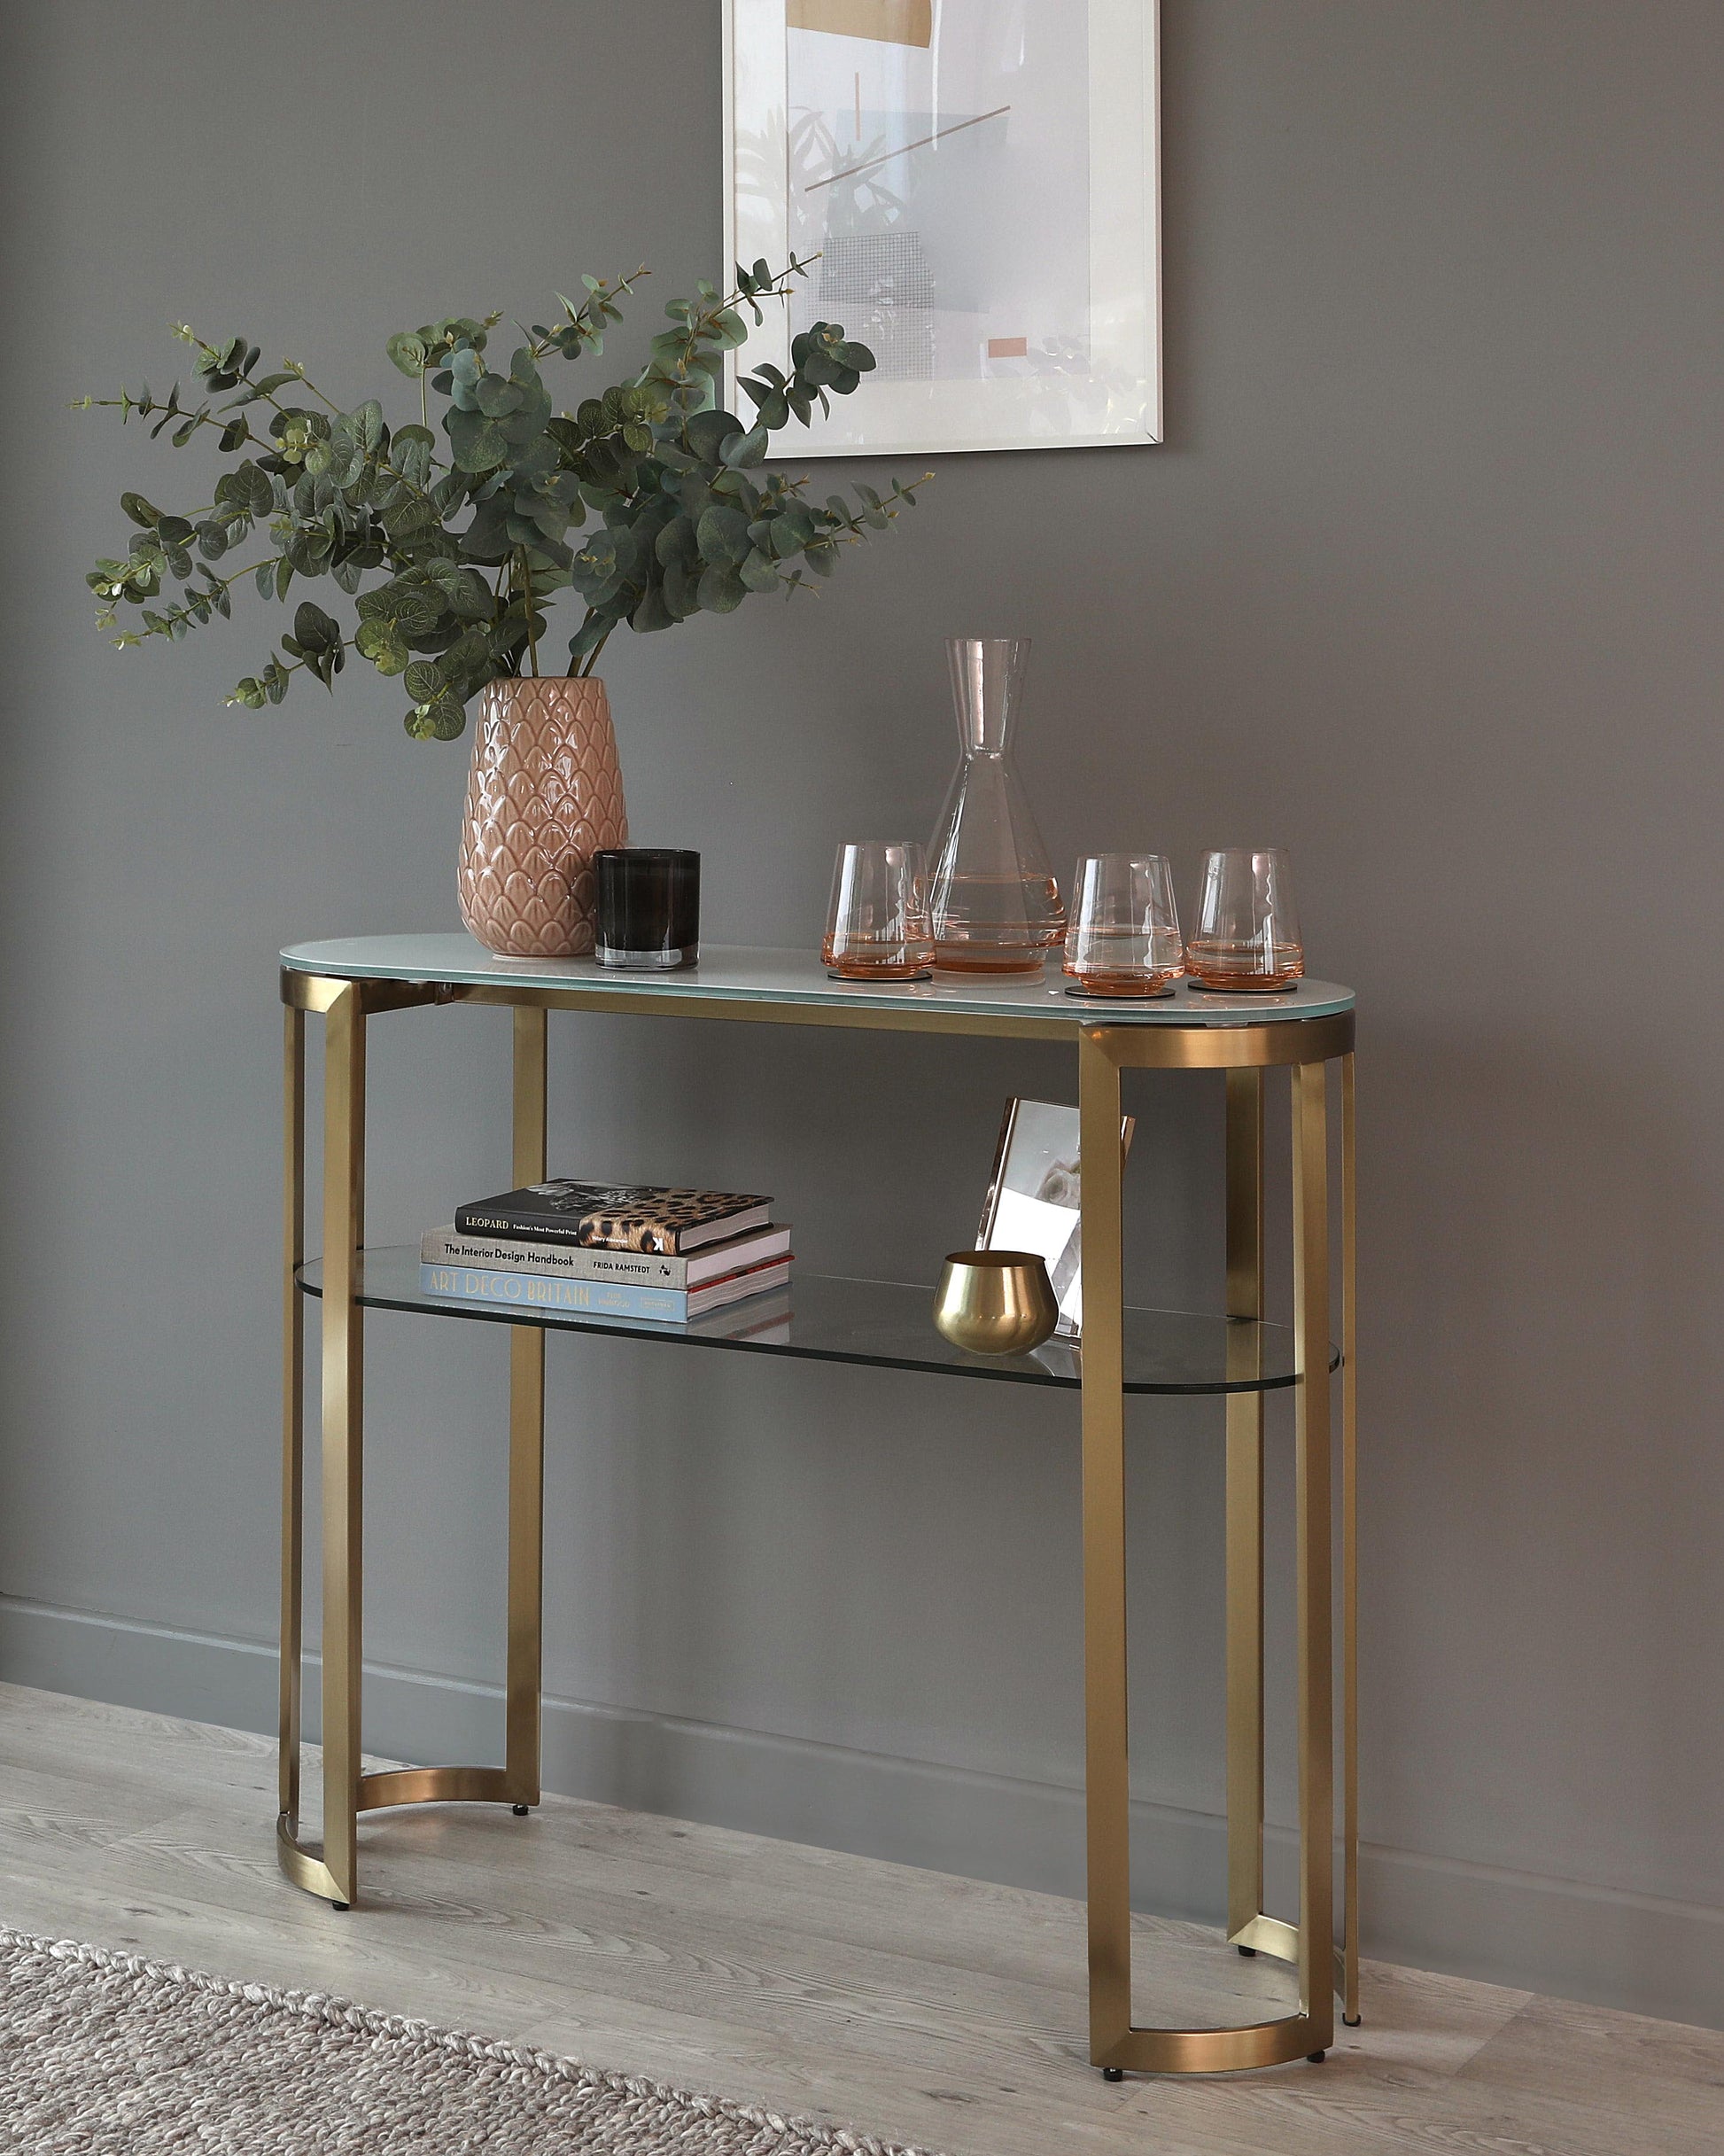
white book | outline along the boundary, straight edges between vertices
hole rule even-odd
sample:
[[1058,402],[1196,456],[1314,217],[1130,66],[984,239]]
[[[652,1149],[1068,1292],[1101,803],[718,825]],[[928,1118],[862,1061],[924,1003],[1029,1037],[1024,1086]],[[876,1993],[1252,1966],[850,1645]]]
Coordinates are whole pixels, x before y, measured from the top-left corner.
[[422,1264],[629,1284],[681,1292],[788,1255],[792,1237],[789,1226],[770,1226],[709,1244],[687,1256],[590,1248],[526,1237],[491,1238],[466,1235],[452,1225],[425,1233],[421,1244]]
[[421,1262],[421,1289],[428,1295],[549,1315],[602,1316],[681,1323],[787,1284],[791,1261],[786,1257],[721,1278],[694,1290],[679,1290],[626,1282],[583,1280],[536,1273]]

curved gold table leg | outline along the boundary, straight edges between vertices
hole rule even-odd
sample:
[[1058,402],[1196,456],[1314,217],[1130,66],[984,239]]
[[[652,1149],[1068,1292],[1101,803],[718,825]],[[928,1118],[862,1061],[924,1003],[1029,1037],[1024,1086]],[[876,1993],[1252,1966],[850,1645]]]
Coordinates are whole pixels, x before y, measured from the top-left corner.
[[[321,1851],[299,1839],[303,1630],[304,1305],[294,1274],[304,1257],[304,1008],[287,1009],[285,1043],[283,1552],[277,1857],[291,1882],[343,1908],[356,1898],[358,1815],[385,1807],[456,1801],[509,1803],[519,1812],[540,1801],[544,1333],[535,1327],[511,1331],[509,1627],[505,1766],[360,1771],[362,1545],[362,1317],[356,1293],[363,1226],[365,1017],[362,985],[329,983],[317,1002],[326,1016],[323,1353],[323,1765],[325,1835]],[[546,1156],[546,1016],[543,1009],[515,1012],[514,1162],[518,1183],[543,1179]]]
[[291,1006],[284,1010],[283,1482],[279,1686],[278,1818],[286,1822],[290,1838],[296,1829],[299,1808],[302,1667],[304,1302],[295,1276],[304,1258],[304,1064],[305,1013]]
[[283,1354],[283,1487],[277,1850],[281,1869],[294,1885],[334,1902],[344,1898],[328,1865],[298,1841],[299,1800],[303,1637],[304,1303],[295,1275],[304,1257],[305,1174],[304,1090],[305,1012],[291,1005],[284,1013]]
[[[1249,1952],[1277,1950],[1246,1935],[1262,1915],[1263,1902],[1263,1398],[1261,1391],[1230,1392],[1225,1400],[1226,1796],[1228,1880],[1227,1931],[1231,1942]],[[1257,1321],[1263,1317],[1263,1077],[1256,1069],[1227,1071],[1225,1145],[1226,1306],[1228,1317]],[[1239,1327],[1228,1342],[1228,1376],[1236,1382],[1262,1376],[1261,1335],[1255,1324]]]
[[349,983],[331,1001],[325,1014],[323,1296],[322,1304],[323,1862],[339,1890],[337,1900],[350,1904],[356,1892],[362,1666],[362,1473],[363,1312],[357,1299],[363,1236],[366,1064],[366,1016],[361,987]]
[[[540,1800],[544,1403],[546,1335],[542,1327],[516,1327],[510,1330],[510,1418],[505,1772],[508,1801],[521,1811]],[[547,1013],[541,1008],[517,1008],[513,1014],[514,1055],[513,1163],[515,1187],[541,1182],[547,1174]]]
[[1359,1997],[1357,1519],[1356,1265],[1355,1056],[1350,1051],[1341,1057],[1342,1159],[1341,1498],[1343,1759],[1342,1785],[1343,1940],[1340,1984],[1344,2023],[1357,2027],[1362,2018]]
[[[1128,1032],[1097,1026],[1079,1035],[1081,1222],[1086,1284],[1082,1382],[1091,2059],[1107,2073],[1222,2073],[1324,2056],[1332,2040],[1336,1964],[1332,1902],[1333,1743],[1332,1649],[1327,1065],[1322,1061],[1292,1067],[1296,1383],[1295,1507],[1300,1821],[1300,1919],[1295,1927],[1262,1912],[1262,1423],[1229,1403],[1229,1933],[1239,1944],[1286,1959],[1298,1969],[1299,2011],[1272,2020],[1232,2028],[1147,2028],[1132,2025],[1120,1156],[1121,1066],[1143,1052]],[[1255,1071],[1228,1072],[1229,1311],[1241,1317],[1262,1310],[1262,1081]]]
[[1311,2052],[1325,2051],[1332,2039],[1334,1996],[1332,1875],[1333,1788],[1330,1323],[1328,1215],[1327,1065],[1318,1062],[1297,1065],[1293,1071],[1293,1275],[1297,1368],[1295,1476],[1298,1774],[1300,1812],[1300,1899],[1298,1970],[1301,2012],[1309,2026]]

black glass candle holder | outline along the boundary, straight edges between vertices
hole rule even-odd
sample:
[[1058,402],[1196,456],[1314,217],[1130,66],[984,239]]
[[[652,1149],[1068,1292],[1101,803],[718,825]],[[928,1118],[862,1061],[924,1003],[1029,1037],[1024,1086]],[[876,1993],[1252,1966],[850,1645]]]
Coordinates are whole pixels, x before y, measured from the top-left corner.
[[695,962],[698,957],[700,858],[698,852],[669,849],[623,848],[598,850],[594,856],[597,879],[596,957],[600,964],[619,969],[666,970]]

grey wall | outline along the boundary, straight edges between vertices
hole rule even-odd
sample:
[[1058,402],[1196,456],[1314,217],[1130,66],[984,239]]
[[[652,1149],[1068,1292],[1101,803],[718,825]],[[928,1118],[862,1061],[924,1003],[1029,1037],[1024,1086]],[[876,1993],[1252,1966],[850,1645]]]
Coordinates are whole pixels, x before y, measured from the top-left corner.
[[[909,526],[847,566],[817,605],[752,606],[607,655],[637,836],[703,850],[711,939],[808,944],[817,933],[833,843],[930,820],[951,764],[939,639],[1011,628],[1036,638],[1027,774],[1058,860],[1083,845],[1154,844],[1178,858],[1186,888],[1202,845],[1253,837],[1292,848],[1316,969],[1360,989],[1365,1420],[1363,1807],[1371,1944],[1414,1960],[1724,2023],[1718,1083],[1724,11],[1674,0],[1169,0],[1165,12],[1169,444],[1151,450],[949,459]],[[664,299],[718,266],[718,8],[670,0],[77,7],[17,0],[2,141],[7,172],[4,1648],[6,1674],[168,1709],[267,1723],[275,1626],[278,1017],[272,954],[282,941],[454,925],[453,845],[465,751],[408,743],[388,687],[353,675],[275,712],[229,712],[220,697],[278,624],[116,657],[92,630],[80,572],[119,530],[113,497],[196,495],[199,453],[153,448],[65,399],[172,376],[167,323],[244,331],[352,399],[386,384],[389,332],[447,309],[531,314],[587,268],[653,263],[641,338]],[[553,1786],[1042,1884],[1080,1879],[1076,1452],[1070,1408],[1005,1388],[554,1343],[547,1678]],[[555,1153],[559,1163],[775,1190],[807,1264],[925,1279],[965,1235],[1004,1095],[1073,1086],[1049,1051],[598,1022],[555,1031]],[[378,1748],[484,1756],[498,1740],[502,1336],[425,1319],[374,1321],[369,1737]],[[1133,1443],[1140,1887],[1161,1905],[1212,1910],[1220,1892],[1218,1420],[1213,1409],[1143,1417]],[[507,1174],[506,1031],[494,1015],[409,1014],[380,1024],[374,1044],[373,1235],[400,1241]],[[1212,1300],[1215,1101],[1140,1084],[1133,1261],[1142,1299]],[[1277,1726],[1275,1803],[1293,1816],[1285,1717]]]

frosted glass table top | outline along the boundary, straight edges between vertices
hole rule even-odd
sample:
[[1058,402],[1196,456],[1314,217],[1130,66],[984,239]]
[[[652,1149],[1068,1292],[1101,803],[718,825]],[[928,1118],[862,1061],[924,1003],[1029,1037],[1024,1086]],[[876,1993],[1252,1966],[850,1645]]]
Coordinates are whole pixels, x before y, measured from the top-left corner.
[[938,976],[930,983],[847,985],[830,978],[817,951],[703,945],[699,964],[661,974],[604,969],[591,958],[542,960],[505,958],[487,952],[463,932],[342,938],[287,946],[279,955],[288,970],[325,977],[486,985],[515,984],[611,995],[621,990],[644,1000],[793,1003],[835,1008],[846,1004],[877,1009],[917,1007],[1045,1021],[1051,1031],[1083,1024],[1223,1026],[1315,1018],[1353,1009],[1353,991],[1308,978],[1278,993],[1215,993],[1180,983],[1170,996],[1158,999],[1072,998],[1055,959],[1038,975],[987,978]]

